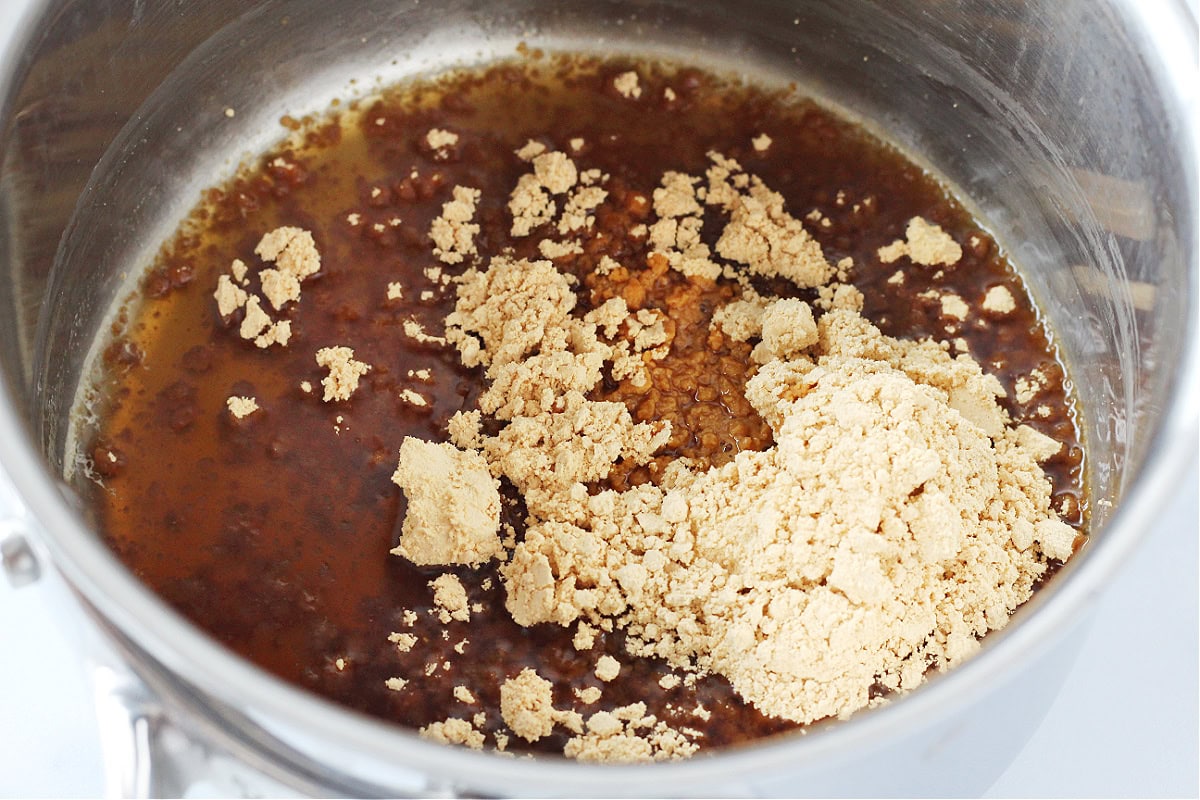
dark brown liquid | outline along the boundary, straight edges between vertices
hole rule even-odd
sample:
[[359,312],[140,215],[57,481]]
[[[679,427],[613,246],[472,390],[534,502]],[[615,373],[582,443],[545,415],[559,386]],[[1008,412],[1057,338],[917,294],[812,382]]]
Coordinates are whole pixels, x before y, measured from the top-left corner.
[[[108,351],[101,390],[110,402],[91,452],[105,489],[91,492],[101,528],[116,552],[139,577],[212,636],[278,676],[367,713],[411,727],[489,709],[484,731],[499,731],[499,685],[528,665],[555,684],[556,704],[588,712],[641,700],[662,719],[706,731],[705,747],[735,743],[794,727],[765,717],[739,700],[721,677],[664,691],[658,684],[666,665],[623,655],[620,633],[601,635],[595,651],[576,652],[570,630],[548,625],[521,629],[505,613],[503,590],[492,567],[452,569],[484,609],[467,622],[438,623],[427,583],[446,569],[422,569],[389,554],[405,509],[402,494],[390,480],[403,436],[443,440],[449,416],[475,406],[481,375],[461,367],[453,349],[415,344],[400,332],[409,317],[438,335],[455,296],[423,273],[436,265],[426,233],[456,184],[480,188],[478,251],[531,255],[535,239],[510,239],[507,194],[528,166],[512,156],[530,137],[567,153],[575,136],[586,142],[575,162],[611,174],[609,201],[596,214],[607,244],[566,267],[584,276],[604,252],[627,264],[645,264],[645,247],[625,235],[638,220],[621,201],[636,193],[649,197],[666,169],[703,174],[710,149],[732,157],[782,195],[795,217],[818,208],[831,224],[808,226],[831,260],[854,258],[853,282],[867,295],[864,314],[893,336],[948,338],[938,302],[918,297],[929,288],[954,290],[973,307],[960,332],[975,358],[1013,393],[1015,379],[1041,366],[1053,384],[1030,405],[1049,405],[1048,418],[1008,400],[1009,413],[1069,445],[1045,466],[1058,496],[1072,498],[1068,521],[1082,526],[1081,453],[1063,389],[1063,374],[1025,290],[990,238],[938,184],[899,154],[827,112],[785,93],[731,87],[700,72],[640,64],[643,94],[637,102],[618,96],[610,83],[629,64],[557,62],[501,66],[395,94],[340,120],[311,123],[304,147],[269,154],[231,185],[212,191],[145,281],[128,330]],[[672,353],[655,376],[653,401],[609,382],[598,393],[624,400],[638,418],[671,418],[678,432],[664,456],[701,454],[718,463],[740,449],[767,446],[770,433],[739,396],[746,374],[745,346],[707,336],[712,312],[732,295],[727,286],[698,287],[671,271],[651,281],[644,306],[673,309],[678,322]],[[284,223],[313,231],[323,264],[287,312],[294,333],[288,348],[257,349],[220,318],[211,293],[235,257],[256,266],[253,248],[262,234]],[[919,215],[942,226],[965,247],[964,259],[939,278],[936,269],[879,264],[875,250],[902,235],[908,218]],[[322,403],[317,348],[346,345],[373,368],[348,402]],[[986,290],[1007,285],[1020,308],[1001,319],[978,310]],[[432,126],[452,130],[461,137],[449,160],[437,160],[422,141]],[[225,408],[230,395],[253,395],[263,410],[236,421]],[[624,664],[619,679],[602,685],[592,672],[602,651]],[[619,289],[584,280],[581,311]],[[413,632],[420,642],[403,654],[386,641],[392,631]],[[582,707],[572,690],[601,685],[602,701]],[[418,409],[398,399],[403,388],[419,391],[431,404]],[[613,476],[618,487],[653,477],[632,469]],[[465,705],[451,697],[455,685],[468,687],[481,705]],[[511,496],[504,517],[520,531],[522,512]],[[766,154],[755,153],[750,140],[763,132],[774,140]],[[532,749],[562,750],[558,732]],[[387,285],[402,282],[405,299],[387,300]],[[384,688],[393,675],[411,681],[402,692]],[[899,267],[908,274],[901,287],[885,280]],[[697,702],[714,713],[707,723],[692,714]],[[419,615],[411,629],[402,620],[407,608]],[[429,368],[429,382],[408,374]]]

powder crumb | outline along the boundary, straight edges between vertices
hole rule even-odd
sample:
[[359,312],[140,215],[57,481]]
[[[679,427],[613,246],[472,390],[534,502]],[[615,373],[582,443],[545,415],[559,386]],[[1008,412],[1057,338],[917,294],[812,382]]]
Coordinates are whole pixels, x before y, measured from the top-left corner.
[[613,85],[616,89],[623,97],[631,99],[636,99],[640,97],[642,92],[639,82],[639,77],[637,72],[632,70],[620,74],[614,78]]
[[521,176],[511,193],[508,206],[512,218],[511,235],[520,237],[527,236],[536,228],[552,221],[555,210],[555,203],[534,172]]
[[[462,639],[454,645],[453,649],[460,655],[464,654],[466,648],[469,643],[469,639]],[[483,610],[473,608],[473,611],[480,612]]]
[[754,150],[760,153],[767,151],[770,147],[772,143],[771,137],[764,133],[755,137],[751,140]]
[[682,682],[681,678],[677,675],[672,673],[662,676],[658,682],[661,688],[669,691],[679,686]]
[[534,140],[528,140],[519,150],[515,151],[516,156],[523,161],[530,162],[535,157],[545,152],[547,148],[545,145]]
[[281,310],[285,304],[299,300],[301,293],[300,283],[296,276],[290,273],[275,269],[262,269],[259,274],[263,296],[269,301],[274,309]]
[[538,246],[539,252],[543,257],[552,260],[580,254],[584,252],[582,247],[578,241],[570,240],[563,242],[558,242],[548,239],[544,239],[540,241]]
[[1010,291],[1004,286],[998,285],[990,288],[986,294],[982,304],[983,310],[999,315],[1007,315],[1016,309],[1016,304]]
[[670,87],[665,87],[663,91],[663,98],[669,102],[674,102],[677,98],[676,92]]
[[428,407],[430,402],[424,396],[409,388],[405,388],[400,391],[399,396],[401,401],[410,405],[421,408]]
[[681,732],[648,714],[643,703],[636,703],[609,711],[598,711],[588,718],[585,733],[569,739],[563,751],[567,757],[589,762],[614,763],[632,763],[682,759],[694,754],[699,748]]
[[940,296],[941,315],[962,321],[966,319],[969,313],[969,307],[965,301],[958,295],[951,293],[945,293]]
[[258,410],[259,406],[255,398],[243,396],[232,396],[227,399],[226,404],[230,413],[237,419],[243,419]]
[[596,677],[602,681],[607,682],[614,680],[620,674],[621,666],[619,662],[611,656],[607,655],[602,655],[598,661],[595,670]]
[[473,693],[465,686],[461,685],[458,685],[453,688],[453,697],[458,701],[463,703],[472,705],[478,703]]
[[887,279],[887,283],[891,285],[902,285],[905,281],[905,272],[897,270]]
[[1019,376],[1015,382],[1014,393],[1017,403],[1025,404],[1030,402],[1046,387],[1046,379],[1039,369],[1034,368],[1027,376]]
[[[557,227],[560,234],[569,234],[593,228],[596,218],[592,212],[608,197],[608,191],[599,186],[579,186],[572,192],[564,206],[559,218]],[[582,247],[575,242],[576,252],[583,252]],[[584,173],[583,178],[590,173]]]
[[456,185],[452,191],[452,199],[443,204],[441,214],[432,221],[428,237],[434,242],[433,252],[443,263],[456,264],[463,262],[466,257],[478,254],[474,239],[481,227],[472,221],[480,194],[478,189]]
[[[286,347],[290,339],[291,333],[291,322],[286,320],[269,324],[263,332],[254,338],[254,342],[257,347],[265,349],[275,344]],[[256,301],[257,298],[250,298]]]
[[349,400],[358,387],[360,378],[372,369],[368,364],[355,360],[353,349],[343,346],[321,348],[315,355],[316,364],[328,369],[330,373],[321,381],[324,388],[324,402]]
[[403,299],[404,294],[403,289],[403,285],[399,282],[389,282],[387,286],[387,300],[398,300]]
[[409,683],[409,681],[405,679],[397,677],[391,677],[385,680],[384,684],[387,689],[398,692],[403,690]]
[[575,696],[579,699],[582,704],[589,705],[598,702],[602,695],[602,690],[598,687],[590,686],[585,688],[576,687],[574,691]]
[[218,279],[217,290],[213,293],[218,305],[218,311],[222,317],[227,318],[233,314],[236,310],[246,305],[248,298],[247,293],[233,282],[228,275],[221,274]]
[[450,418],[447,424],[448,435],[452,443],[461,448],[469,450],[477,449],[482,446],[481,425],[481,413],[477,409],[469,411],[458,411]]
[[272,321],[268,314],[262,309],[260,299],[256,296],[250,296],[245,303],[245,313],[238,334],[244,339],[254,339],[272,326]]
[[942,265],[949,266],[955,265],[962,257],[962,248],[940,226],[928,222],[921,217],[914,217],[909,221],[906,231],[906,240],[895,240],[892,244],[879,248],[877,254],[882,263],[891,263],[903,256],[907,256],[915,263],[928,266]]
[[554,151],[535,156],[532,162],[535,177],[541,186],[554,195],[564,194],[576,184],[578,177],[578,171],[576,165],[565,153]]
[[453,146],[458,143],[459,139],[458,134],[447,130],[436,128],[432,128],[427,133],[425,139],[426,143],[431,149],[436,151],[445,149]]
[[771,190],[756,177],[745,176],[736,161],[715,153],[709,153],[714,166],[708,170],[709,186],[706,202],[710,205],[721,205],[730,215],[718,241],[715,250],[723,257],[745,265],[751,273],[767,277],[783,277],[803,289],[823,285],[834,274],[834,269],[825,258],[820,247],[799,221],[785,210],[783,196]]
[[465,588],[461,582],[455,575],[447,573],[438,577],[429,584],[434,591],[434,603],[441,613],[441,622],[446,623],[452,619],[456,621],[465,622],[470,621],[470,611],[467,594]]
[[307,394],[312,393],[313,389],[312,385],[310,381],[305,380],[300,382],[300,387],[301,391]]
[[577,152],[583,149],[585,145],[585,140],[580,137],[574,137],[569,141],[569,145],[572,150]]
[[392,479],[404,492],[408,502],[399,545],[391,551],[420,565],[479,564],[501,554],[503,550],[498,533],[500,507],[499,482],[491,475],[486,460],[476,451],[461,450],[448,443],[437,444],[406,436],[400,450],[398,466]]
[[338,671],[344,671],[348,663],[344,658],[340,657],[335,660],[335,666]]
[[406,653],[411,651],[417,642],[417,637],[410,633],[405,633],[393,632],[388,636],[388,641],[396,645],[398,651]]
[[752,351],[751,358],[757,363],[765,363],[774,359],[789,360],[798,356],[818,342],[818,330],[811,308],[804,301],[792,298],[773,301],[765,307],[761,319],[761,343]]
[[273,230],[262,237],[255,249],[255,254],[267,262],[274,263],[279,271],[292,276],[301,281],[320,271],[321,259],[311,232],[297,227],[283,226]]
[[739,300],[731,302],[720,308],[713,314],[712,327],[721,329],[732,341],[742,342],[761,335],[763,318],[766,305],[765,301]]
[[447,343],[447,338],[429,334],[419,322],[413,319],[408,319],[403,322],[402,328],[405,335],[417,342],[426,344],[443,345]]
[[515,734],[530,742],[536,741],[551,733],[554,723],[554,713],[551,683],[538,675],[533,669],[525,668],[518,676],[508,679],[501,685],[500,694],[501,715],[508,726]]
[[469,721],[456,718],[449,718],[444,721],[432,723],[418,730],[421,737],[444,744],[462,745],[474,750],[482,750],[485,738],[483,733],[479,732]]
[[572,640],[574,648],[579,651],[584,651],[592,649],[595,645],[596,637],[598,632],[596,628],[580,620]]

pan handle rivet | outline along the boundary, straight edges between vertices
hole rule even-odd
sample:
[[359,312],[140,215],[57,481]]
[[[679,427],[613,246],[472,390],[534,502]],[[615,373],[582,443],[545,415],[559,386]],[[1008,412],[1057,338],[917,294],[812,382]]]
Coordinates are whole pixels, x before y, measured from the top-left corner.
[[2,555],[3,570],[8,581],[13,588],[19,588],[36,582],[40,576],[41,571],[38,559],[24,536],[4,529],[6,525],[0,521],[0,555]]

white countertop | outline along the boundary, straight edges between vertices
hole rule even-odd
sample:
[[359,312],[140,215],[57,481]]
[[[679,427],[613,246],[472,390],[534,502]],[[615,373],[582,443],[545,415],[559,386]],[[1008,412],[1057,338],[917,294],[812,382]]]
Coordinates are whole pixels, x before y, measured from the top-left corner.
[[[1144,797],[1197,796],[1200,792],[1200,720],[1198,716],[1198,551],[1197,468],[1194,460],[1189,471],[1181,476],[1178,492],[1139,548],[1098,603],[1096,619],[1064,689],[1028,745],[990,790],[988,797]],[[56,627],[44,586],[36,584],[14,591],[0,578],[0,781],[0,797],[99,796],[103,791],[97,730],[79,652]],[[14,22],[29,0],[0,0],[0,51],[12,34]]]

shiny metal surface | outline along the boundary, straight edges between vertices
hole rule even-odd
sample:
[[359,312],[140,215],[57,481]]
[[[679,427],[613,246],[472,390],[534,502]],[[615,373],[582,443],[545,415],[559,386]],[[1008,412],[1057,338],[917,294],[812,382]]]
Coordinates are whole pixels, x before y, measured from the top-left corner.
[[[973,759],[974,774],[937,790],[965,793],[1004,765],[1004,753],[974,754],[970,745],[981,730],[1012,729],[1015,751],[1054,689],[1055,670],[1090,596],[1138,538],[1197,435],[1196,26],[1180,4],[1153,28],[1140,3],[1049,2],[756,3],[598,2],[585,5],[524,2],[362,3],[335,16],[316,2],[46,2],[24,49],[10,52],[0,148],[0,224],[5,248],[0,273],[0,433],[3,459],[59,567],[109,628],[112,642],[184,733],[273,772],[296,789],[392,794],[449,790],[532,793],[680,792],[805,787],[804,792],[919,793],[954,760]],[[891,706],[795,737],[689,764],[605,770],[550,761],[514,762],[441,748],[333,707],[270,679],[211,644],[134,582],[95,540],[57,477],[72,468],[69,413],[104,321],[199,190],[231,172],[238,157],[279,137],[278,116],[322,110],[332,97],[370,90],[364,75],[385,80],[510,53],[521,39],[547,47],[663,53],[768,80],[793,81],[884,131],[970,197],[1023,271],[1053,328],[1076,382],[1089,456],[1095,540],[976,660]],[[144,765],[155,738],[127,758]],[[133,782],[139,792],[174,785]]]

